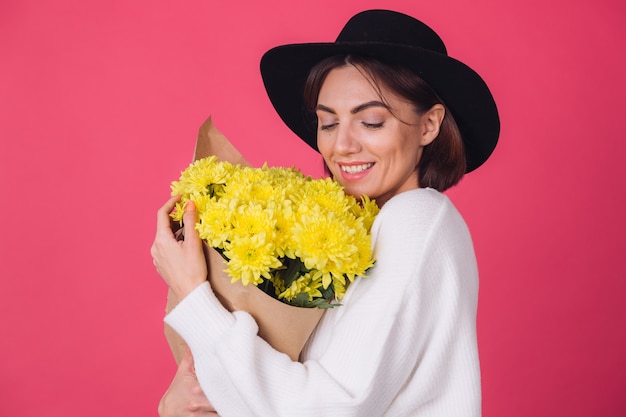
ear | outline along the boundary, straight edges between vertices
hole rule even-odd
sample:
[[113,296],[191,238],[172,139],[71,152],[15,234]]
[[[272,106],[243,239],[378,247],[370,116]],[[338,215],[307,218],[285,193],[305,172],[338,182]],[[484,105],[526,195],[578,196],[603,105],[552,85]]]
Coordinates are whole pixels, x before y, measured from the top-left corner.
[[436,139],[439,133],[441,125],[445,115],[445,107],[441,104],[436,104],[421,116],[421,145],[426,146]]

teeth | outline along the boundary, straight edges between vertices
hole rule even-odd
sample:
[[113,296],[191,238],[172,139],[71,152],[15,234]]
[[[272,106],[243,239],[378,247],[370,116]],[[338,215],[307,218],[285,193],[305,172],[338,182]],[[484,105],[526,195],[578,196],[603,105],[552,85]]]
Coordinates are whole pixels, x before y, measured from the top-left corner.
[[341,168],[344,172],[352,174],[358,173],[366,170],[373,166],[373,163],[367,163],[369,164],[353,165],[351,166],[341,165]]

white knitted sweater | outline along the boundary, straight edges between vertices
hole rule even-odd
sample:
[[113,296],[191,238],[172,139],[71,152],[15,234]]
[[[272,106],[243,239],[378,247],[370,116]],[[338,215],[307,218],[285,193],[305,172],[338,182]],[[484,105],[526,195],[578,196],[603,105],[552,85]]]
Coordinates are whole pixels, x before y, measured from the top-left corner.
[[476,340],[476,314],[478,290],[478,277],[472,242],[464,221],[447,197],[431,189],[416,189],[399,194],[387,202],[376,219],[372,231],[376,263],[367,278],[356,280],[349,288],[341,306],[327,311],[302,354],[302,362],[293,362],[285,355],[276,351],[256,335],[258,328],[251,316],[244,312],[230,313],[223,308],[207,284],[203,284],[179,303],[165,319],[187,342],[193,354],[199,382],[221,417],[270,416],[334,416],[384,416],[475,417],[481,414],[480,375]]

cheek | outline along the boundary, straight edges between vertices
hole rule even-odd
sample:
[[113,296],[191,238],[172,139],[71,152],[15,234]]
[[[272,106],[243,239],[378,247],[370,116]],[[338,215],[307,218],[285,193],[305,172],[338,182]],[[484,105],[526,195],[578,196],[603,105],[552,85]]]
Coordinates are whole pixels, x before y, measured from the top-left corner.
[[399,157],[403,160],[405,165],[417,166],[422,155],[423,147],[418,143],[418,139],[412,136],[408,136],[402,143],[399,147],[398,151]]

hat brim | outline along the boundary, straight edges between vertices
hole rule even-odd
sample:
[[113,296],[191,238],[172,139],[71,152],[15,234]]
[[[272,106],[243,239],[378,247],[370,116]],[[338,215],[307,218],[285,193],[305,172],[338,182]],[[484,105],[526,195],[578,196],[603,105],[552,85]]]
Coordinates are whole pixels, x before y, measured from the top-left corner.
[[466,151],[467,167],[466,172],[470,172],[484,163],[494,150],[499,136],[500,124],[497,108],[491,92],[481,77],[465,64],[446,55],[418,47],[376,42],[346,42],[342,43],[309,43],[278,46],[265,53],[260,64],[263,81],[270,100],[280,117],[289,128],[310,146],[317,151],[316,127],[304,108],[303,97],[304,86],[310,70],[321,60],[331,56],[351,54],[374,58],[392,65],[401,65],[411,70],[429,84],[444,102],[452,114],[460,130]]

